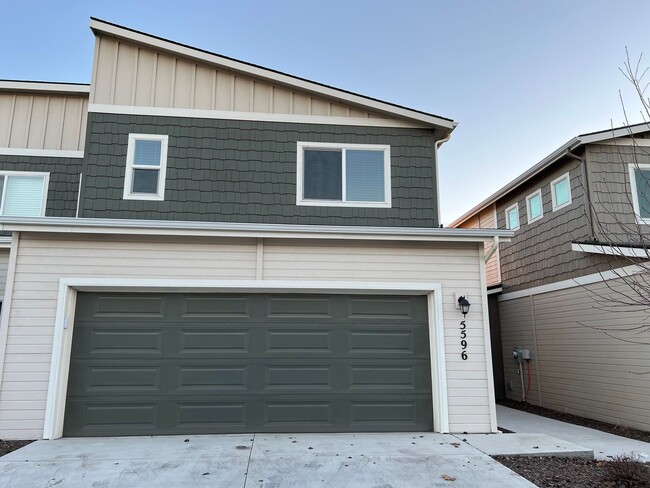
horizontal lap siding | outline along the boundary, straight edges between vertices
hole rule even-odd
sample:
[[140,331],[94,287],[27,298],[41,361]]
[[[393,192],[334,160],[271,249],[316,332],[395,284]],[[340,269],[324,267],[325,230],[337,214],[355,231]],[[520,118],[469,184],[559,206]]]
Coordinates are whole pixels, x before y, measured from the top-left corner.
[[[191,240],[122,238],[104,236],[80,238],[39,238],[25,233],[21,237],[17,262],[0,403],[0,438],[36,438],[42,435],[59,281],[60,277],[153,278],[198,279],[256,279],[257,241],[241,239],[217,240],[196,238]],[[268,280],[307,280],[407,282],[437,282],[442,284],[451,431],[490,431],[489,403],[483,331],[479,258],[476,246],[459,244],[453,247],[432,244],[378,243],[264,240],[261,275]],[[459,330],[460,315],[454,304],[454,292],[467,292],[473,307],[467,317],[469,360],[462,361]]]
[[0,249],[0,300],[3,300],[4,298],[8,268],[9,254],[9,249]]

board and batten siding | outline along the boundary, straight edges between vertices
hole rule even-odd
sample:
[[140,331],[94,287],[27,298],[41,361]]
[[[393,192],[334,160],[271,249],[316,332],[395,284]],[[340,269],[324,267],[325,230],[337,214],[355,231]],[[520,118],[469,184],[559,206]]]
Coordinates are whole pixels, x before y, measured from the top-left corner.
[[91,97],[91,103],[127,106],[137,106],[283,114],[368,118],[385,118],[379,114],[277,84],[273,84],[196,60],[156,50],[120,39],[98,35],[96,40]]
[[[458,226],[460,228],[497,228],[495,203],[493,204],[473,216]],[[486,278],[488,287],[501,284],[501,276],[499,256],[500,251],[498,247],[486,263]],[[484,251],[486,255],[491,249],[493,245],[490,241],[484,244]]]
[[[501,324],[506,376],[506,380],[512,382],[514,389],[507,392],[511,398],[519,399],[518,380],[515,376],[512,356],[508,357],[512,345],[524,346],[532,351],[533,384],[529,401],[545,407],[585,417],[644,430],[650,430],[650,369],[650,345],[646,334],[638,334],[634,328],[647,319],[647,311],[623,311],[617,304],[603,299],[611,295],[610,288],[625,293],[625,284],[619,279],[598,283],[500,302]],[[536,384],[535,366],[539,373],[539,385]],[[541,399],[535,391],[538,386],[541,392]]]
[[0,148],[25,149],[39,149],[83,151],[84,147],[87,120],[88,96],[69,94],[58,94],[0,91]]
[[[203,280],[228,279],[254,279],[312,281],[438,282],[442,284],[450,431],[455,432],[490,432],[491,426],[488,368],[485,347],[479,250],[476,244],[439,244],[333,241],[263,240],[156,238],[89,236],[72,238],[60,235],[21,234],[17,257],[0,400],[0,439],[29,439],[42,437],[59,283],[61,277],[150,278],[167,278]],[[469,342],[467,362],[461,359],[459,323],[462,317],[455,306],[454,293],[467,292],[473,307],[467,317]]]

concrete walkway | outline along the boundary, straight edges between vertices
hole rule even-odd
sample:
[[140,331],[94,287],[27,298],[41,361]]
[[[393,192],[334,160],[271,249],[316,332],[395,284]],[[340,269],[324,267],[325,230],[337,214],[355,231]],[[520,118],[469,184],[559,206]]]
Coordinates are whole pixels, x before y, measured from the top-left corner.
[[406,434],[336,434],[177,436],[104,438],[65,438],[52,441],[38,441],[0,458],[0,485],[4,488],[86,487],[109,488],[161,487],[296,488],[326,487],[335,488],[405,488],[462,487],[535,488],[532,484],[477,449],[454,436],[429,433]]
[[637,453],[643,461],[650,462],[650,443],[635,440],[564,422],[497,405],[497,422],[499,427],[518,433],[531,434],[544,434],[582,446],[593,450],[595,459],[600,460],[607,460],[614,456],[626,454],[633,452]]

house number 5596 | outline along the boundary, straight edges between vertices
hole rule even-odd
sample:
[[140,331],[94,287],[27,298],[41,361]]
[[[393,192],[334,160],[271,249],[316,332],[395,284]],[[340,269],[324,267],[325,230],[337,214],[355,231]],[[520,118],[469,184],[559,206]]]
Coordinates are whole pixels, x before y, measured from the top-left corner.
[[466,324],[465,320],[464,320],[460,322],[461,327],[460,328],[461,330],[460,335],[461,339],[460,343],[462,348],[461,358],[464,360],[468,360],[468,356],[466,351],[467,345],[467,341],[466,339],[467,335],[466,328]]

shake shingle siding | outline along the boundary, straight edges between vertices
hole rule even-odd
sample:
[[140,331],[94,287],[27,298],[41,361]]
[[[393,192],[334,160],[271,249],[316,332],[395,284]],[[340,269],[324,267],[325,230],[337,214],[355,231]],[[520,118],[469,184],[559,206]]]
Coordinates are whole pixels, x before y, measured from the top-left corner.
[[[504,210],[517,201],[520,215],[520,229],[516,231],[511,243],[502,243],[500,255],[503,287],[506,292],[521,290],[596,272],[608,261],[606,257],[571,251],[571,242],[590,240],[590,230],[580,161],[566,158],[563,163],[555,166],[552,171],[545,172],[519,188],[517,192],[497,202],[498,228],[506,228]],[[572,204],[553,212],[552,206],[550,182],[566,173],[570,173]],[[527,223],[526,196],[542,188],[543,218],[530,224]]]
[[[89,118],[81,216],[91,218],[128,218],[164,220],[339,225],[437,227],[437,217],[433,155],[434,131],[414,129],[325,125],[124,115],[90,113]],[[296,206],[296,171],[297,141],[391,145],[391,161],[392,208],[360,208]],[[165,201],[122,200],[126,162],[128,133],[169,135]]]
[[39,156],[20,156],[0,155],[0,171],[50,172],[50,176],[45,215],[49,217],[75,217],[79,184],[79,177],[82,166],[82,158],[43,157]]

